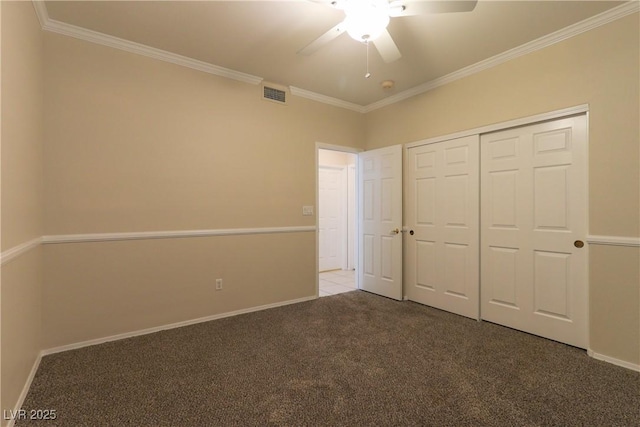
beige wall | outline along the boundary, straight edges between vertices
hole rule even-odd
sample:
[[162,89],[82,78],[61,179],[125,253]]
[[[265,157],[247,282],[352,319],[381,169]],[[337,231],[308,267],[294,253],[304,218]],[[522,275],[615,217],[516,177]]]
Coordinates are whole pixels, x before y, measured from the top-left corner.
[[45,37],[46,55],[46,110],[45,221],[47,234],[91,233],[274,226],[314,225],[314,218],[301,216],[302,206],[315,204],[315,142],[360,147],[364,141],[364,118],[358,113],[291,96],[289,105],[283,106],[260,99],[260,87],[219,77],[68,37],[47,33]]
[[[1,247],[3,252],[43,235],[42,214],[43,77],[42,72],[43,51],[41,30],[31,2],[6,2],[1,3],[2,106],[1,149],[1,215],[2,242]],[[1,409],[6,410],[14,408],[40,350],[40,321],[41,311],[42,253],[37,247],[3,264],[1,274],[1,373]]]
[[2,410],[15,409],[19,398],[41,349],[41,331],[42,251],[41,247],[36,247],[2,266],[2,379]]
[[[315,205],[315,142],[356,147],[364,144],[364,118],[361,114],[292,96],[287,107],[260,99],[260,87],[223,78],[48,32],[45,36],[45,91],[47,144],[45,150],[45,226],[47,235],[119,232],[302,226],[315,226],[315,217],[302,216],[302,205]],[[49,348],[242,309],[315,295],[315,232],[283,234],[45,245],[44,348]],[[224,290],[214,291],[215,278],[224,278]]]
[[[639,22],[638,13],[534,53],[527,55],[396,104],[367,114],[367,149],[415,141],[583,104],[589,104],[589,201],[590,235],[640,236],[640,118]],[[590,254],[590,307],[591,348],[600,353],[636,364],[640,363],[640,324],[637,319],[640,308],[640,285],[637,274],[638,258],[636,248],[593,247]],[[607,293],[606,302],[600,297]]]
[[590,323],[591,349],[595,352],[638,364],[640,348],[638,341],[640,318],[640,311],[638,307],[638,302],[640,298],[640,248],[591,245],[590,250]]
[[[43,348],[50,348],[234,311],[308,297],[315,295],[315,258],[313,254],[315,232],[285,234],[269,234],[252,236],[227,236],[129,241],[61,244],[45,246],[45,260],[46,282],[43,298],[46,302],[43,309]],[[223,289],[216,292],[214,284],[216,278],[223,278]]]
[[43,52],[42,47],[42,36],[33,6],[30,2],[3,2],[2,73],[2,112],[3,116],[2,139],[2,251],[6,250],[42,235],[42,134],[43,104],[42,67]]

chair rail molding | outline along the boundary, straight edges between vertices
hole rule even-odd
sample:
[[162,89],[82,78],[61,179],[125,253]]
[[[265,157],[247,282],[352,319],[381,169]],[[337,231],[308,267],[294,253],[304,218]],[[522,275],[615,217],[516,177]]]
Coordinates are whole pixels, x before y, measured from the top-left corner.
[[636,247],[640,247],[640,237],[613,236],[593,235],[589,235],[586,239],[587,243],[591,245],[598,245],[619,246]]
[[0,254],[0,264],[4,265],[5,264],[25,253],[37,247],[42,243],[43,239],[42,237],[38,237],[33,239],[11,248],[5,251]]
[[43,236],[42,243],[47,244],[92,242],[161,239],[202,237],[221,236],[250,235],[309,232],[316,232],[316,226],[289,226],[287,227],[239,228],[167,231],[135,232],[107,233],[54,235]]

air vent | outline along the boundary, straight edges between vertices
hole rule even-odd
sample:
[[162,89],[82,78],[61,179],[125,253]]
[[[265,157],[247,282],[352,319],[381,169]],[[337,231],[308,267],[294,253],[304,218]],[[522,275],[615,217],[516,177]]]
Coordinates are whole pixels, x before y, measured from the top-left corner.
[[287,93],[286,88],[271,84],[267,83],[263,85],[263,99],[267,100],[281,104],[287,104]]

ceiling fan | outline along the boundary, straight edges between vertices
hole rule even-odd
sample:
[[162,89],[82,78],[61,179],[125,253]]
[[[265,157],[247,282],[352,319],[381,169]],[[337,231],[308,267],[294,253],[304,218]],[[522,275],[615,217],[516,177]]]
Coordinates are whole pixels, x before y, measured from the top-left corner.
[[474,10],[477,0],[339,0],[311,0],[344,11],[345,19],[298,52],[303,55],[311,55],[329,42],[346,32],[355,40],[366,43],[372,42],[385,62],[389,63],[397,60],[401,57],[401,53],[386,28],[391,18],[436,13],[467,12]]

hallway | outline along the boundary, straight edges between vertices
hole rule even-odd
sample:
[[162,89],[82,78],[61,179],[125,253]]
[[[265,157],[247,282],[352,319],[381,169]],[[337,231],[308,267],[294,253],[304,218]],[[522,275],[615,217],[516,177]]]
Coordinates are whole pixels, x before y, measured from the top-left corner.
[[321,272],[319,275],[319,296],[321,297],[357,290],[354,270],[331,270],[333,271]]

